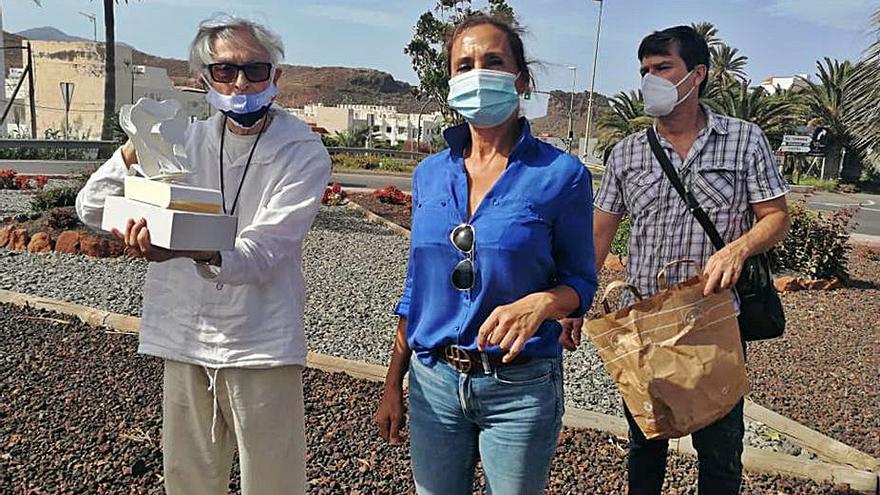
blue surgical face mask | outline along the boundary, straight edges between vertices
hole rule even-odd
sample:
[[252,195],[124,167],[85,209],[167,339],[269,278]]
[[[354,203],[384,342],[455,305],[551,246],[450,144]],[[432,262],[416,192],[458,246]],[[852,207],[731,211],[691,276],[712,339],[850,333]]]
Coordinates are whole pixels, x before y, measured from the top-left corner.
[[519,98],[515,83],[518,75],[502,71],[482,69],[473,69],[450,79],[447,103],[465,119],[472,126],[482,128],[496,127],[507,121],[519,106]]
[[261,92],[252,94],[224,95],[218,92],[209,83],[206,98],[209,104],[243,127],[252,127],[267,113],[278,92],[277,87],[273,81]]

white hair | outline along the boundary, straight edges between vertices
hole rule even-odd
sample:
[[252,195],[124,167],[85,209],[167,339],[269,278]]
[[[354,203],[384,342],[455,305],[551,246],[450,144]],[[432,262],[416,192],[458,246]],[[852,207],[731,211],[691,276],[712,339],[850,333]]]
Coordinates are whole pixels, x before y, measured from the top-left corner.
[[242,18],[225,14],[218,14],[200,23],[198,31],[190,46],[189,57],[190,70],[197,74],[203,72],[207,65],[214,62],[213,44],[219,39],[240,41],[240,33],[247,30],[261,46],[269,56],[273,66],[277,66],[284,58],[284,47],[280,36],[261,24]]

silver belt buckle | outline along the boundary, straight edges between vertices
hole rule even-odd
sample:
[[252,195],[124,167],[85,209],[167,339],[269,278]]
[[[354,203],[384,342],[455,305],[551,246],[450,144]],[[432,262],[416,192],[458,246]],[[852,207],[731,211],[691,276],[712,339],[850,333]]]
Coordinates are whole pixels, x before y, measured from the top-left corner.
[[462,373],[470,373],[472,365],[470,358],[467,352],[463,349],[456,345],[449,345],[444,350],[444,357],[449,364],[458,371]]

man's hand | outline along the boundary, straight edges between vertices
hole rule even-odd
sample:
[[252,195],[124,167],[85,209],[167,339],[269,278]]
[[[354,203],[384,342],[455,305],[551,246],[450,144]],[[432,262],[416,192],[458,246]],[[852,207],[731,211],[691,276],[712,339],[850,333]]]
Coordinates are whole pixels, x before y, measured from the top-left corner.
[[134,164],[138,163],[138,159],[136,151],[134,146],[131,140],[129,138],[121,148],[121,152],[123,160],[126,166],[129,167]]
[[704,269],[704,275],[708,278],[704,290],[704,295],[707,296],[717,291],[729,289],[735,285],[739,278],[745,261],[748,256],[748,252],[740,243],[734,242],[726,246],[710,257]]
[[406,422],[406,408],[403,402],[403,395],[402,386],[396,385],[386,384],[382,398],[375,414],[374,419],[379,429],[380,436],[386,441],[393,445],[401,444],[401,436],[400,431]]
[[562,330],[559,340],[561,345],[568,351],[575,351],[581,342],[581,337],[583,321],[583,318],[567,318],[559,320]]
[[207,261],[213,258],[214,253],[205,251],[174,251],[152,245],[150,239],[150,233],[145,219],[142,218],[136,221],[133,218],[128,220],[125,233],[120,232],[117,228],[111,231],[116,238],[125,244],[128,249],[130,255],[137,257],[142,257],[151,262],[163,262],[174,258],[183,257],[187,257],[197,261]]

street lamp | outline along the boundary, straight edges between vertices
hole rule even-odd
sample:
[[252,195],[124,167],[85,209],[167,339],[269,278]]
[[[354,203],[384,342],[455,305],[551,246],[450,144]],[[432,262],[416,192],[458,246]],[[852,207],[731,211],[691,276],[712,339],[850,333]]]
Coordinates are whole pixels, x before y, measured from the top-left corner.
[[603,8],[603,0],[593,0],[599,2],[599,12],[597,24],[595,47],[594,57],[593,61],[590,91],[588,102],[588,110],[585,134],[585,143],[582,152],[585,162],[589,149],[589,142],[592,124],[592,110],[594,98],[596,70],[599,48],[599,44],[601,28],[601,23]]
[[136,65],[132,63],[134,62],[129,60],[124,62],[128,68],[130,72],[131,81],[130,86],[130,103],[134,105],[134,89],[135,75],[140,74],[142,75],[146,73],[146,67],[143,65]]
[[575,90],[576,80],[576,66],[567,66],[568,70],[572,71],[572,84],[570,96],[570,103],[568,123],[568,130],[567,137],[568,141],[567,146],[567,152],[571,152],[573,141],[573,103]]
[[97,42],[96,18],[96,15],[80,11],[79,13],[84,16],[90,20],[93,26],[93,38],[94,42]]

